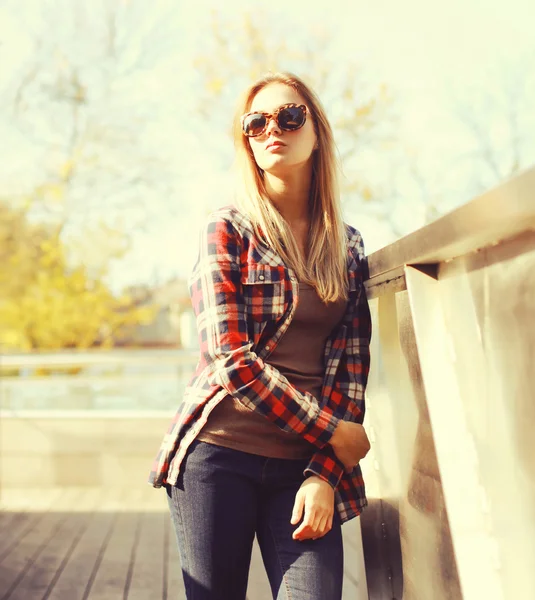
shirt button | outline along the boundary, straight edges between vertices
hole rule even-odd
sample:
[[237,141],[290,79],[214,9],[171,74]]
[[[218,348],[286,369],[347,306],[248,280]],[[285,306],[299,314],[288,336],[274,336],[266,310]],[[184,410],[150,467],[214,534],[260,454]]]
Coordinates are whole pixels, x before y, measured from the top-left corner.
[[264,281],[265,277],[262,275],[260,275],[259,278],[260,281]]
[[266,345],[265,348],[265,349],[269,351],[271,347],[270,345]]

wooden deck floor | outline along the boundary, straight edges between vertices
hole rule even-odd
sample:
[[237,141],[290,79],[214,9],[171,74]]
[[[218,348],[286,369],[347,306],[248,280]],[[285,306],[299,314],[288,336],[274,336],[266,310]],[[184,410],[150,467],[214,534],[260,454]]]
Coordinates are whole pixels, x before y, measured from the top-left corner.
[[[2,490],[0,504],[0,600],[184,600],[185,596],[174,535],[171,529],[164,493],[145,486],[132,491],[127,489],[75,488]],[[359,578],[356,560],[359,548],[355,540],[357,523],[353,521],[344,526],[346,557],[346,575],[344,585],[344,600],[359,600],[367,597]],[[271,600],[271,595],[258,549],[255,544],[249,582],[248,600]]]

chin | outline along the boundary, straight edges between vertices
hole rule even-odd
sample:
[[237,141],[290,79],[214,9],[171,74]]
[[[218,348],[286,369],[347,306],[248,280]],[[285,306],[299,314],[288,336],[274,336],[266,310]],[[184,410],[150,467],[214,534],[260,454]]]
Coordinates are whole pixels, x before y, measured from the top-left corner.
[[275,175],[277,175],[281,172],[286,171],[287,167],[283,164],[272,161],[266,162],[258,166],[265,172]]
[[282,175],[286,172],[291,170],[295,168],[296,164],[292,161],[288,160],[288,157],[275,155],[271,156],[260,165],[259,165],[262,170],[271,174],[278,176]]

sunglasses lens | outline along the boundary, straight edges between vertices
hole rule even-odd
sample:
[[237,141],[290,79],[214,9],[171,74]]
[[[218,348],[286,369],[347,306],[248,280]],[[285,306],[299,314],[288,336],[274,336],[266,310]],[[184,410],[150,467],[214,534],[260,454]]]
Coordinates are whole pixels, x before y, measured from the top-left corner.
[[254,137],[260,135],[263,131],[266,125],[266,119],[264,115],[260,114],[251,114],[246,117],[243,122],[243,131],[246,136]]
[[290,131],[296,130],[303,126],[305,122],[305,112],[302,108],[298,107],[289,107],[280,111],[278,117],[278,121],[279,125],[283,130]]

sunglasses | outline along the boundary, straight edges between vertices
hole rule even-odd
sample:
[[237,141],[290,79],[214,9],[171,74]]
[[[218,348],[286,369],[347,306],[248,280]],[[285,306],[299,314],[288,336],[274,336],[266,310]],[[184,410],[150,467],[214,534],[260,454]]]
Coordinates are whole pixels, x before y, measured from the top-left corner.
[[281,106],[271,114],[263,112],[251,112],[246,114],[241,117],[241,122],[243,134],[248,137],[256,137],[262,135],[266,130],[270,120],[275,119],[279,127],[283,131],[295,131],[303,127],[306,121],[306,114],[307,110],[305,105],[290,104],[286,104]]

